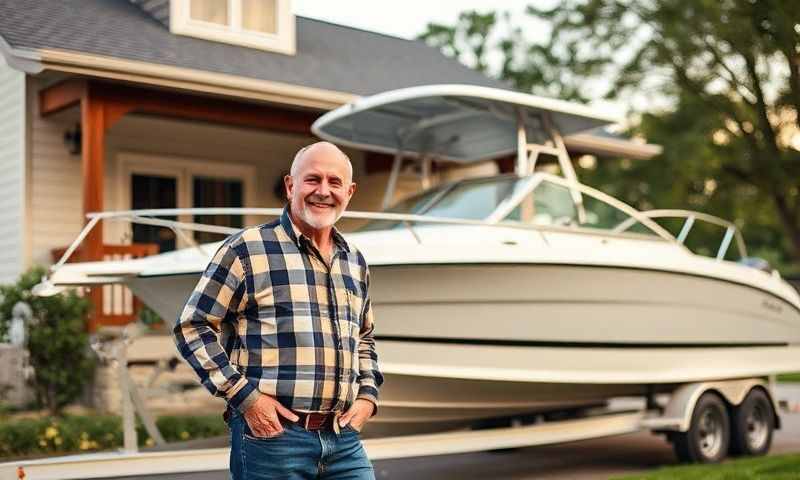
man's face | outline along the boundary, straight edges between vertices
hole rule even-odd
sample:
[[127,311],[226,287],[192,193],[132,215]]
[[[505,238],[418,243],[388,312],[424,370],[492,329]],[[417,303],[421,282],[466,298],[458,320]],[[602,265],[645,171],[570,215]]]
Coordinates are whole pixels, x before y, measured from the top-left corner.
[[293,218],[298,219],[314,229],[323,229],[332,226],[339,218],[346,208],[355,190],[355,185],[351,180],[351,173],[348,161],[334,146],[316,145],[305,152],[293,176],[286,176],[284,180]]

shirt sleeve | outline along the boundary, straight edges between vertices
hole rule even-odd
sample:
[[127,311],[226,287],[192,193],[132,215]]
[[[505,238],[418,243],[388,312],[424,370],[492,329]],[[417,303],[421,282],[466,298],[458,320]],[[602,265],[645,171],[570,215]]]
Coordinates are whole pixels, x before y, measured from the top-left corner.
[[380,371],[378,363],[378,357],[375,346],[374,331],[374,317],[371,302],[369,295],[369,273],[367,270],[366,279],[367,294],[362,316],[361,327],[359,334],[358,357],[359,355],[359,375],[358,379],[359,387],[357,398],[364,399],[371,401],[376,407],[373,415],[377,413],[378,401],[378,390],[383,382],[383,377]]
[[177,320],[173,330],[174,339],[178,350],[199,377],[202,385],[214,395],[226,399],[231,406],[243,412],[253,404],[260,394],[256,388],[233,366],[221,342],[220,333],[223,322],[234,322],[246,303],[246,285],[243,264],[232,244],[227,240],[217,252],[201,276]]

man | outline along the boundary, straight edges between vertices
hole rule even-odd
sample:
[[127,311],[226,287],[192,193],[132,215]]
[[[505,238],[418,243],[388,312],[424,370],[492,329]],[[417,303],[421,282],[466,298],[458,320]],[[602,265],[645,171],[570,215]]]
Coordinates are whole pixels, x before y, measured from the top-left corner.
[[177,347],[211,393],[227,400],[226,418],[231,430],[230,466],[233,479],[276,478],[374,478],[373,470],[357,434],[377,409],[378,390],[383,380],[378,368],[373,331],[373,315],[368,293],[369,276],[365,258],[332,227],[346,208],[357,186],[352,181],[352,166],[347,156],[331,143],[319,142],[299,150],[284,181],[289,203],[279,220],[242,230],[227,239],[213,257],[173,328]]

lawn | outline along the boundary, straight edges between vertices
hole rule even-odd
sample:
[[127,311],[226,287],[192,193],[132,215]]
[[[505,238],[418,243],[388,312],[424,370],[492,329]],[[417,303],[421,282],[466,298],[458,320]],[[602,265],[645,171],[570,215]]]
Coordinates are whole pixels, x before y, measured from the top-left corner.
[[777,381],[780,382],[800,382],[800,372],[796,372],[794,373],[782,374],[777,376]]
[[625,480],[757,480],[800,480],[800,454],[792,454],[770,457],[748,458],[729,461],[719,465],[682,466],[661,468],[650,473],[643,475],[620,477]]

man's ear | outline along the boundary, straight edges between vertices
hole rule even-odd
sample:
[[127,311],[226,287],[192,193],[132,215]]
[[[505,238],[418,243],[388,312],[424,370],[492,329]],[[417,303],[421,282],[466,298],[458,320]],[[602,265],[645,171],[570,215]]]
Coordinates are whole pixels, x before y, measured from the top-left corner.
[[293,180],[291,176],[292,175],[285,175],[284,177],[284,181],[286,200],[291,200],[293,185]]
[[355,182],[351,182],[349,187],[348,190],[348,197],[351,199],[357,188],[357,186]]

